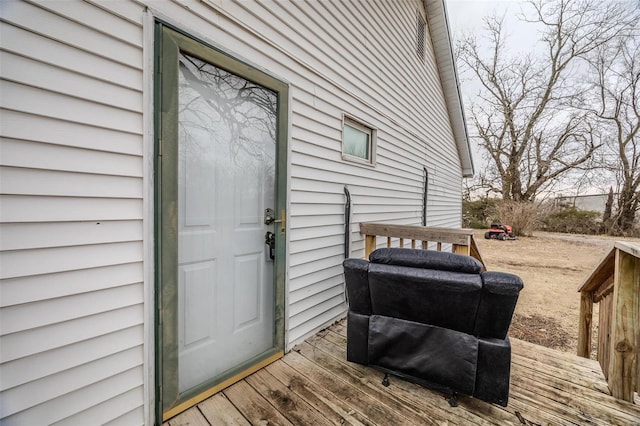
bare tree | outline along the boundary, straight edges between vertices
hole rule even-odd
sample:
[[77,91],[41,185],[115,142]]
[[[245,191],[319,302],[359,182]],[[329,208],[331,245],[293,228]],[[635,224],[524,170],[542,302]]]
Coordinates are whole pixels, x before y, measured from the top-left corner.
[[632,230],[635,222],[636,213],[640,207],[640,30],[633,36],[623,37],[617,45],[600,48],[592,61],[595,78],[595,85],[599,107],[596,113],[607,133],[602,166],[614,174],[617,180],[617,212],[611,216],[610,233],[624,233]]
[[[188,131],[188,127],[205,129],[209,132],[214,132],[218,126],[213,121],[218,120],[228,132],[229,144],[233,158],[243,154],[263,162],[275,152],[273,146],[276,140],[277,100],[276,93],[257,84],[194,57],[180,55],[180,68],[185,80],[184,87],[189,87],[190,91],[181,107],[181,112],[189,111],[191,119],[188,126],[183,126],[183,131]],[[200,108],[206,103],[207,109]],[[201,103],[199,107],[193,103]]]
[[522,55],[510,54],[507,45],[509,41],[503,19],[495,16],[485,19],[485,45],[474,36],[467,36],[458,42],[457,51],[462,71],[480,83],[481,90],[470,104],[469,115],[480,146],[484,148],[489,165],[479,176],[490,190],[499,194],[506,200],[533,201],[542,191],[549,191],[566,173],[582,168],[590,168],[593,154],[600,146],[600,136],[584,106],[588,87],[585,74],[589,69],[584,59],[598,49],[625,33],[635,23],[624,4],[617,2],[605,2],[586,0],[560,0],[553,2],[533,0],[528,3],[531,13],[520,18],[524,23],[536,25],[541,29],[542,54],[529,53]]

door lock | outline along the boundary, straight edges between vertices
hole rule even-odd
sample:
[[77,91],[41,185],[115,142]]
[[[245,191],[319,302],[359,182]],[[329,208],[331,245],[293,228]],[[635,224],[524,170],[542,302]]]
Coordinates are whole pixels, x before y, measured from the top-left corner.
[[274,257],[275,251],[275,234],[271,232],[267,232],[265,235],[265,244],[267,244],[269,248],[269,256],[271,260],[273,260],[275,256]]
[[281,215],[280,219],[276,219],[274,210],[268,207],[265,211],[264,224],[269,225],[275,223],[280,223],[280,233],[284,233],[286,229],[286,224],[285,209],[281,210]]

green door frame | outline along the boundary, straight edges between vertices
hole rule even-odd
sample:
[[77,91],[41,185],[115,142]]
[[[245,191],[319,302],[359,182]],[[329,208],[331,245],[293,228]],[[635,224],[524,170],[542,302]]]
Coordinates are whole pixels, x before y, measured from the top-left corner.
[[286,212],[287,200],[287,161],[289,89],[287,84],[231,56],[164,23],[156,22],[155,33],[154,115],[155,141],[155,301],[155,330],[156,424],[193,405],[283,355],[285,344],[285,271],[286,241],[285,228],[275,233],[274,294],[275,300],[273,348],[223,375],[183,394],[178,391],[178,273],[177,267],[178,253],[178,187],[177,183],[178,165],[178,53],[184,52],[276,92],[278,97],[277,120],[275,211]]

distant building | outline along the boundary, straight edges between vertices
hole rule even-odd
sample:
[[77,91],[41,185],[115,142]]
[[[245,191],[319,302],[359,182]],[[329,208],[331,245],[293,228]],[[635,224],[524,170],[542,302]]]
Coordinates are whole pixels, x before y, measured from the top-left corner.
[[[596,211],[603,215],[608,197],[608,193],[604,194],[588,195],[566,196],[560,196],[555,199],[555,207],[575,207],[580,210],[591,211]],[[614,194],[614,211],[616,207],[615,202],[617,194]]]

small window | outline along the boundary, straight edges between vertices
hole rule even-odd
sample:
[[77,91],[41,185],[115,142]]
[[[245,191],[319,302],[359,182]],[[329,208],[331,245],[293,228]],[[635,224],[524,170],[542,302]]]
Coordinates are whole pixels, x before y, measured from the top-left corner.
[[343,142],[342,146],[343,158],[347,160],[362,162],[369,164],[373,164],[373,154],[375,143],[375,129],[369,127],[350,118],[345,117],[343,123],[343,132],[342,136]]
[[417,19],[416,48],[416,52],[419,58],[424,61],[425,56],[424,51],[425,53],[425,40],[426,22],[422,15],[418,11],[417,15]]

